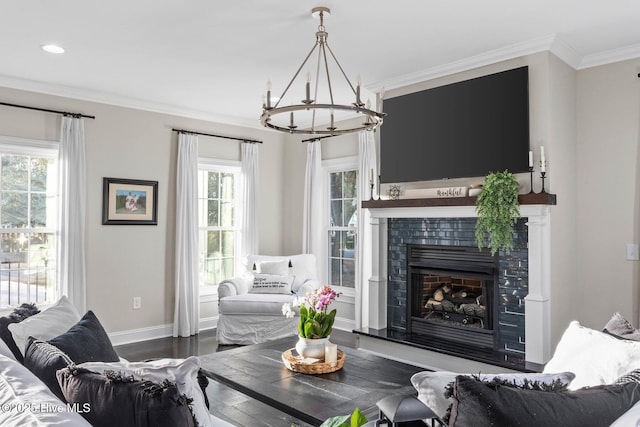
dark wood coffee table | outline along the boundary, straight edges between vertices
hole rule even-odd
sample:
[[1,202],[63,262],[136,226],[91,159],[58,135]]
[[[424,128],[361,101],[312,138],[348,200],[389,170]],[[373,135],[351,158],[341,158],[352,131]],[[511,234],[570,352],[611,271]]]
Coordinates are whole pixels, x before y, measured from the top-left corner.
[[318,375],[309,375],[290,371],[284,365],[281,358],[283,352],[294,347],[298,337],[292,337],[283,339],[219,352],[200,357],[203,370],[211,378],[307,423],[317,426],[331,416],[350,414],[357,406],[371,421],[377,417],[376,401],[391,395],[417,394],[410,382],[411,375],[425,369],[373,355],[364,351],[341,346],[339,348],[346,352],[346,360],[342,369],[334,373]]

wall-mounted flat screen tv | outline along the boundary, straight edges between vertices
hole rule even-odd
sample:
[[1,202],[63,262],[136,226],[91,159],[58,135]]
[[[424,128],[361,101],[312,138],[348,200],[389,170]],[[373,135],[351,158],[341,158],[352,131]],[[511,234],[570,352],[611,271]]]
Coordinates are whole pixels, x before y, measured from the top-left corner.
[[528,66],[506,71],[384,100],[384,110],[387,115],[380,129],[381,159],[381,182],[388,183],[435,180],[468,177],[481,177],[493,172],[508,170],[513,173],[528,172],[529,124]]

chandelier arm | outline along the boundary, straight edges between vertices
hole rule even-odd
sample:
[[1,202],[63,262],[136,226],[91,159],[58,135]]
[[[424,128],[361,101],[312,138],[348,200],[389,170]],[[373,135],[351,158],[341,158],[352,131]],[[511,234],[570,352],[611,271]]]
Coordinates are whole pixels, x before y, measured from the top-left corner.
[[[322,48],[318,49],[318,54],[316,68],[316,75],[314,93],[314,98],[317,102],[318,98],[318,95],[320,75],[320,69],[322,54]],[[310,129],[313,130],[315,127],[316,109],[312,109],[312,121]],[[317,44],[321,45],[320,39],[317,39]]]
[[352,90],[354,94],[355,95],[356,95],[356,91],[343,68],[339,62],[337,58],[328,44],[329,43],[325,43],[326,47],[329,51],[331,55],[341,72],[343,76]]
[[282,94],[274,106],[274,108],[277,108],[279,104],[301,71],[314,51],[317,47],[319,43],[317,42],[316,42],[311,50],[305,58],[300,66],[297,70],[292,78],[284,90]]
[[326,46],[326,42],[322,43],[320,47],[323,54],[325,68],[326,76],[327,76],[328,88],[330,99],[331,104],[335,104],[334,100],[329,71],[326,53],[325,46]]

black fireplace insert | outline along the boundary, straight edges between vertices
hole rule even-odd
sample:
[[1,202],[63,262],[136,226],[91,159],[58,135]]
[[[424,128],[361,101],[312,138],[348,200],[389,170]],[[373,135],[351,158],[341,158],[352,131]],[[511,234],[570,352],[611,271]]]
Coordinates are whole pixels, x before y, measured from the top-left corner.
[[407,333],[414,334],[462,343],[481,348],[497,348],[494,330],[494,322],[497,317],[496,307],[498,275],[498,256],[492,256],[488,250],[481,251],[473,247],[417,245],[407,244],[407,276],[408,280],[407,299]]

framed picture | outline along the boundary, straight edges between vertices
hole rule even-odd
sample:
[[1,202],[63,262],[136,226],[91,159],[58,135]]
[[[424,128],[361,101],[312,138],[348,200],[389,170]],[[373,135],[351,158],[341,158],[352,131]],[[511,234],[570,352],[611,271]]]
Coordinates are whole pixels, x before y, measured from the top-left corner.
[[153,181],[111,178],[103,178],[103,210],[102,221],[103,225],[157,225],[157,211],[158,181]]

